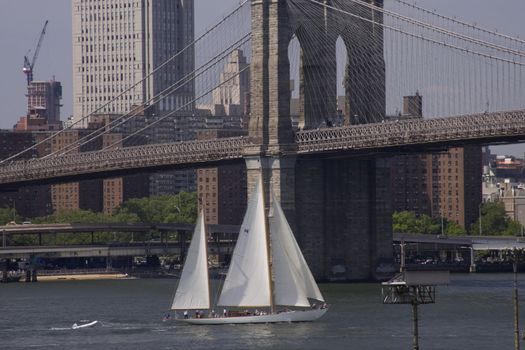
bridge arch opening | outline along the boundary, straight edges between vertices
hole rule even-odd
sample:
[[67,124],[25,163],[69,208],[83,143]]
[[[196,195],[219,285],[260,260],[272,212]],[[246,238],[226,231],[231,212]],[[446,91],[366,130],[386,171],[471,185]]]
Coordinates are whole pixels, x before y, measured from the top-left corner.
[[304,117],[303,112],[304,108],[302,104],[304,99],[302,91],[302,74],[303,76],[302,67],[302,49],[301,44],[296,34],[294,34],[289,43],[288,50],[288,54],[290,74],[290,112],[292,127],[295,130],[304,128]]
[[340,34],[336,40],[336,50],[335,54],[336,58],[336,82],[337,110],[336,120],[333,122],[338,126],[343,125],[346,114],[347,108],[347,91],[346,87],[348,58],[348,51],[345,43]]

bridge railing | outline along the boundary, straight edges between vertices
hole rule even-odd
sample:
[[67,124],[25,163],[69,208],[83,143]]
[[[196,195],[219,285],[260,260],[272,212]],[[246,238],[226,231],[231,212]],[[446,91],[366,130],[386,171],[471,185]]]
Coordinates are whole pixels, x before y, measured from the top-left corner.
[[41,178],[74,175],[78,173],[89,173],[137,167],[150,167],[174,164],[195,163],[225,159],[234,159],[242,157],[242,152],[246,142],[245,137],[234,137],[211,140],[188,141],[176,143],[139,146],[135,147],[117,148],[111,150],[86,152],[62,156],[39,159],[38,158],[25,161],[16,161],[0,168],[0,181],[9,182],[24,179]]
[[[417,145],[452,144],[475,140],[487,143],[505,140],[520,141],[525,139],[525,110],[507,112],[489,113],[443,118],[409,120],[318,129],[297,132],[295,138],[299,154],[312,154],[325,152],[354,151],[372,149],[378,150],[387,148]],[[73,154],[60,157],[19,161],[0,167],[0,184],[16,183],[49,178],[57,178],[101,172],[113,172],[124,169],[149,168],[186,164],[190,165],[242,158],[244,150],[250,143],[247,137],[233,137],[220,139],[184,142],[112,149],[105,151],[97,151]]]
[[300,153],[317,152],[332,150],[353,150],[401,146],[415,144],[446,142],[457,140],[475,139],[519,135],[525,135],[525,111],[513,111],[497,113],[486,113],[473,115],[442,118],[394,121],[372,124],[365,124],[348,127],[334,127],[315,130],[299,131],[295,138]]

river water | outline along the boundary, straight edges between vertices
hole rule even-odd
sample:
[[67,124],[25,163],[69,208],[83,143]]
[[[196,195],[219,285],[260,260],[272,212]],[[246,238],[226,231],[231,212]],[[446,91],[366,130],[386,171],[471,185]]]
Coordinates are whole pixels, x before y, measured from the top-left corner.
[[[0,285],[0,349],[234,349],[357,349],[412,349],[412,320],[411,307],[407,305],[381,305],[381,287],[377,284],[328,284],[319,286],[331,306],[326,316],[316,323],[264,325],[208,326],[179,325],[172,321],[162,322],[173,293],[176,281],[167,279],[146,279],[140,280],[51,282],[7,284]],[[452,275],[451,285],[437,288],[437,304],[420,306],[420,349],[475,349],[479,350],[512,349],[513,343],[512,274],[474,274],[470,275]],[[101,323],[93,328],[71,330],[72,323],[97,320]],[[520,282],[520,289],[525,291],[525,282]]]

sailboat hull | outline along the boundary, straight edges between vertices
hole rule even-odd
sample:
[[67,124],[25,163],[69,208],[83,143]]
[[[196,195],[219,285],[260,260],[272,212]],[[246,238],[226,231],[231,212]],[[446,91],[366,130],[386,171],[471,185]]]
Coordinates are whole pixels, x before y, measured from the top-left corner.
[[217,318],[186,319],[178,319],[177,321],[198,325],[209,325],[232,324],[249,324],[272,323],[308,322],[314,321],[322,317],[326,313],[328,309],[317,309],[302,311],[291,311],[274,314],[254,316],[225,317]]

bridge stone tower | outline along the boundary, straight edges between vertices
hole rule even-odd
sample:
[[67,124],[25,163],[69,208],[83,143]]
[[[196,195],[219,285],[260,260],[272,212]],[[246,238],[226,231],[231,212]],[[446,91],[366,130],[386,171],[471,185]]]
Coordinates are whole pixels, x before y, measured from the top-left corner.
[[[252,0],[252,32],[251,109],[249,136],[253,145],[245,149],[249,193],[253,189],[257,177],[262,173],[267,201],[270,196],[270,185],[283,208],[312,271],[318,279],[347,280],[363,280],[381,278],[381,266],[388,267],[392,259],[392,236],[388,162],[373,158],[351,159],[328,159],[303,157],[297,153],[290,115],[290,70],[288,58],[288,47],[294,33],[303,44],[302,57],[300,98],[304,111],[300,121],[303,129],[316,128],[327,117],[335,114],[337,107],[335,92],[336,80],[336,40],[341,36],[348,47],[357,48],[348,50],[347,102],[355,114],[378,119],[384,117],[384,66],[382,46],[382,32],[372,26],[352,23],[345,29],[334,26],[334,13],[325,10],[324,17],[315,19],[323,22],[323,33],[313,35],[314,30],[319,31],[319,25],[291,15],[289,1],[311,3],[305,0]],[[370,81],[368,87],[357,90],[355,82],[365,77]],[[379,43],[368,47],[363,43],[352,43],[356,40],[371,39],[364,34],[376,38],[368,42]],[[364,70],[361,60],[366,58],[371,61]],[[374,79],[368,78],[374,69],[379,70]],[[363,118],[346,121],[355,123],[362,122]],[[360,35],[354,34],[355,27],[359,27]]]

